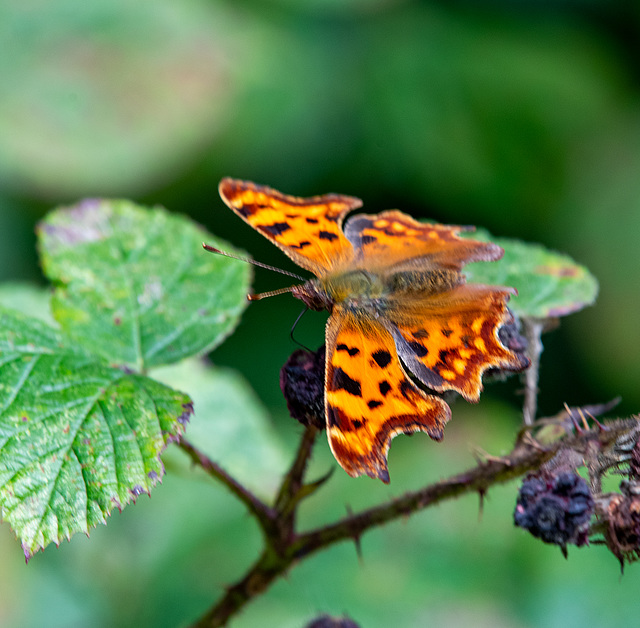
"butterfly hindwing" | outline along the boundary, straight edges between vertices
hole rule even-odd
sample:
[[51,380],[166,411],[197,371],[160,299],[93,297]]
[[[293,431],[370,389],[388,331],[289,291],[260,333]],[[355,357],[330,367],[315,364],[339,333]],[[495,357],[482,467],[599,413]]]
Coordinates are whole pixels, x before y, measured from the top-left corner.
[[330,446],[338,462],[352,477],[363,474],[388,482],[387,453],[391,441],[397,434],[423,431],[438,440],[442,437],[443,427],[450,417],[450,409],[440,398],[422,393],[407,376],[398,359],[391,334],[374,320],[358,318],[339,307],[335,307],[327,325],[326,362],[326,399],[327,429]]
[[469,401],[477,401],[482,389],[482,375],[488,369],[521,370],[528,364],[524,357],[507,349],[500,340],[498,333],[502,326],[513,321],[506,305],[512,290],[475,284],[466,284],[428,300],[421,301],[408,298],[399,298],[393,301],[388,311],[390,326],[399,356],[410,372],[427,387],[437,391],[454,390],[460,393]]
[[353,254],[353,248],[343,233],[341,224],[345,214],[362,205],[361,200],[354,197],[334,194],[304,198],[286,195],[268,187],[237,179],[225,178],[219,184],[219,191],[224,202],[248,223],[283,250],[296,264],[320,276],[350,260]]

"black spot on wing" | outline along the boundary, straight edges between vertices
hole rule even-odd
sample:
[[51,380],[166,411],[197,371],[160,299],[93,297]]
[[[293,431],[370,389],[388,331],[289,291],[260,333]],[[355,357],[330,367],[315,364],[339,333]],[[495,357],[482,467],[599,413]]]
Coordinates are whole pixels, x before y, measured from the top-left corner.
[[323,240],[332,241],[338,239],[338,237],[335,233],[327,232],[329,231],[320,230],[318,233],[318,237]]
[[333,390],[344,390],[353,396],[362,397],[361,385],[360,382],[352,378],[340,368],[338,367],[333,370],[333,372],[331,381]]
[[343,351],[348,353],[348,355],[352,357],[358,354],[361,351],[356,347],[349,347],[345,344],[338,344],[336,348],[337,351]]
[[412,331],[412,336],[416,339],[428,339],[429,337],[429,332],[423,329],[420,329],[413,332]]
[[359,419],[352,419],[339,408],[334,406],[328,405],[327,410],[327,423],[328,427],[335,427],[344,432],[349,432],[360,429],[366,424],[366,419],[363,418]]
[[316,224],[319,222],[318,219],[314,218],[307,217],[305,219],[308,224]]
[[287,223],[281,222],[277,222],[279,223],[274,223],[270,225],[262,225],[261,230],[266,232],[274,236],[279,235],[291,229],[291,226]]
[[446,364],[448,363],[448,359],[451,352],[448,350],[442,349],[444,350],[440,350],[439,355],[439,361]]
[[380,393],[384,396],[386,396],[391,389],[391,386],[388,381],[384,380],[379,383],[379,387]]
[[379,400],[368,400],[367,405],[370,409],[374,409],[384,404],[383,403],[383,402]]
[[441,329],[441,331],[442,335],[448,338],[449,337],[450,337],[453,332],[453,330],[449,329]]
[[391,361],[391,356],[389,352],[385,350],[376,350],[371,356],[377,365],[381,368],[385,368]]
[[366,245],[377,241],[377,237],[370,235],[363,235],[360,240],[360,244],[362,245]]
[[339,426],[339,421],[340,417],[338,413],[339,410],[333,406],[329,405],[327,407],[327,423],[329,427],[334,427]]
[[416,356],[420,358],[425,357],[428,353],[428,349],[418,342],[413,341],[407,343],[410,348]]
[[296,245],[288,245],[292,248],[297,249],[302,249],[306,247],[311,245],[311,242],[309,241],[303,241]]
[[411,383],[407,380],[406,379],[401,382],[400,389],[400,391],[403,396],[408,399],[410,398],[410,392],[413,392],[413,387]]

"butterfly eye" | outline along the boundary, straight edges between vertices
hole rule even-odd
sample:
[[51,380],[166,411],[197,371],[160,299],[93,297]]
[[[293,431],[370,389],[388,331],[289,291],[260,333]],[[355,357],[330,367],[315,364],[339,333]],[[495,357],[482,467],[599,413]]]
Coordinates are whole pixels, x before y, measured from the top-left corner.
[[293,286],[291,290],[292,295],[302,301],[309,308],[315,311],[332,310],[333,300],[330,299],[325,291],[319,288],[314,279],[304,284]]

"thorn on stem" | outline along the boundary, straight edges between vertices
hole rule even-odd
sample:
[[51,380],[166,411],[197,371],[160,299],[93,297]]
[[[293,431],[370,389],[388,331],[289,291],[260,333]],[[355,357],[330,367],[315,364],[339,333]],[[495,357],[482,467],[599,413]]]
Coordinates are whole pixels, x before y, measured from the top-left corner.
[[605,432],[609,431],[609,428],[598,420],[593,414],[587,411],[585,413],[588,418],[592,420],[598,428],[600,432]]
[[540,452],[542,452],[546,449],[533,437],[529,431],[524,433],[521,442],[531,447]]
[[[361,532],[354,532],[352,535],[353,540],[359,562],[361,563],[363,562],[363,558],[361,542]],[[350,506],[348,504],[346,507],[347,514],[349,517],[353,517],[353,512]]]
[[483,516],[485,498],[487,494],[487,488],[483,487],[479,489],[478,488],[479,503],[478,516],[478,520],[481,521]]
[[[563,405],[568,416],[577,434],[583,434],[585,430],[582,429],[579,422],[577,417],[575,416],[573,411],[566,402]],[[580,408],[577,408],[578,415],[583,419],[583,425],[584,423],[584,416],[581,412]],[[588,425],[586,425],[586,429],[588,432]]]

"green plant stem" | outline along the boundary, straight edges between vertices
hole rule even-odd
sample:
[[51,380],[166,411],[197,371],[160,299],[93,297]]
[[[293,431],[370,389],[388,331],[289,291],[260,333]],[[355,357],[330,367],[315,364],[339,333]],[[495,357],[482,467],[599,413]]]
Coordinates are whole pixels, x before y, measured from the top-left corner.
[[528,346],[527,350],[527,354],[530,359],[531,363],[528,369],[524,372],[525,384],[525,398],[523,408],[523,418],[525,426],[530,426],[534,423],[537,411],[537,402],[540,364],[540,359],[543,349],[541,338],[544,326],[544,321],[528,317],[523,317],[522,321]]
[[272,523],[276,515],[275,511],[267,505],[225,471],[205,454],[182,437],[177,444],[184,451],[188,454],[194,464],[198,465],[206,472],[224,485],[241,501],[256,518],[267,536],[268,534],[267,530],[274,528]]
[[311,425],[306,427],[301,439],[296,456],[290,469],[283,479],[277,496],[275,502],[275,508],[279,511],[287,510],[290,503],[298,493],[302,487],[302,479],[318,432],[317,428]]
[[192,626],[196,628],[216,628],[224,625],[250,601],[268,588],[275,579],[286,572],[292,565],[337,542],[345,540],[358,541],[361,535],[368,530],[404,516],[412,514],[446,500],[471,492],[485,493],[489,487],[518,477],[531,470],[537,469],[555,455],[562,446],[570,446],[574,442],[594,437],[591,431],[566,439],[561,439],[545,447],[527,445],[523,439],[507,457],[490,459],[464,472],[360,513],[348,516],[331,525],[304,533],[292,535],[287,543],[276,548],[275,544],[269,546],[241,580],[227,588],[225,595]]
[[[223,626],[249,602],[268,588],[272,582],[285,573],[295,564],[317,552],[343,540],[352,540],[357,543],[364,532],[399,518],[410,515],[449,499],[473,492],[484,495],[491,486],[509,481],[539,468],[562,450],[584,452],[595,448],[608,449],[622,436],[639,427],[637,419],[610,422],[602,429],[582,430],[576,434],[558,439],[545,445],[536,442],[526,429],[522,431],[514,448],[508,456],[500,458],[491,458],[466,471],[362,512],[348,516],[331,525],[299,534],[293,534],[285,544],[269,543],[260,557],[241,580],[227,588],[225,595],[192,626],[195,628],[217,628]],[[280,515],[274,522],[276,526],[283,524]]]

